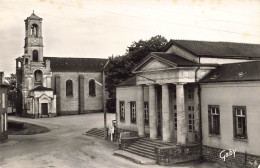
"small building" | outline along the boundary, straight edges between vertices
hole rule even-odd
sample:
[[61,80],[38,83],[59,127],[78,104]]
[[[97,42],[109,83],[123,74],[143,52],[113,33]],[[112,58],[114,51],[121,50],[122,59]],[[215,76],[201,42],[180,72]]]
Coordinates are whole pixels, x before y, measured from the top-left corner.
[[[223,65],[213,71],[203,79],[200,81],[201,91],[201,107],[202,129],[202,135],[203,155],[207,160],[216,161],[220,163],[237,167],[244,167],[240,165],[248,167],[257,160],[260,165],[260,145],[259,141],[260,137],[260,91],[260,64],[259,60],[254,62],[227,64]],[[226,153],[231,153],[231,156],[225,156]]]
[[[148,137],[153,140],[158,139],[164,142],[168,142],[178,146],[185,146],[192,143],[198,144],[203,146],[205,158],[215,162],[219,160],[219,150],[233,148],[242,153],[241,158],[245,156],[245,152],[255,157],[260,156],[260,148],[256,140],[260,138],[260,131],[257,132],[259,117],[258,112],[260,108],[258,91],[258,82],[260,75],[259,62],[254,62],[260,59],[260,45],[256,44],[249,44],[225,42],[190,41],[188,40],[171,40],[162,52],[152,52],[133,68],[132,72],[136,75],[119,84],[116,88],[116,107],[117,127],[119,132],[127,130],[135,133],[140,137]],[[208,130],[210,124],[214,124],[219,125],[220,120],[221,136],[215,136],[208,133],[212,131],[219,131],[215,129]],[[168,151],[169,155],[163,154],[160,156],[166,163],[162,164],[170,164],[167,158],[174,158],[175,151]],[[214,111],[217,115],[221,111],[219,122],[214,115],[209,125],[208,110]],[[247,134],[244,136],[243,123],[245,126],[246,122],[251,124],[247,126]],[[227,80],[226,83],[221,82],[217,82],[223,79]],[[241,118],[247,114],[248,120]],[[238,115],[234,112],[231,111],[242,111]],[[236,133],[232,132],[234,126]],[[244,139],[247,135],[249,139]],[[161,155],[161,151],[156,153]],[[208,80],[208,74],[211,74]],[[249,72],[248,68],[252,68]],[[232,122],[235,123],[233,127]]]
[[8,137],[7,130],[8,121],[7,108],[7,91],[8,85],[4,83],[4,73],[2,72],[0,72],[0,143],[6,141]]

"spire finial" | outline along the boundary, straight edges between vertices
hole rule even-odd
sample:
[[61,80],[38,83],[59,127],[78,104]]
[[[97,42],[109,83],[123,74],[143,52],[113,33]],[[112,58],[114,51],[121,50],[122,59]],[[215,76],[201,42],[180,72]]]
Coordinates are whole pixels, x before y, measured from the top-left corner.
[[33,9],[33,13],[34,15],[34,11]]

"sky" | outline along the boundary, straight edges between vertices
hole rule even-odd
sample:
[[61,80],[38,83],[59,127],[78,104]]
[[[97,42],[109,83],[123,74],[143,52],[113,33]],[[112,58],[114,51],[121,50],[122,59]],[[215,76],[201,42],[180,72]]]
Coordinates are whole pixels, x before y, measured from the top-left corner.
[[25,26],[24,20],[31,15],[34,9],[34,13],[43,19],[43,38],[44,48],[43,52],[44,56],[61,57],[107,58],[110,56],[122,55],[126,53],[127,46],[130,46],[134,41],[147,40],[156,35],[161,35],[168,39],[204,40],[209,41],[226,41],[246,43],[255,43],[260,44],[260,0],[164,0],[61,0],[0,0],[0,71],[4,71],[6,77],[15,72],[15,59],[23,55],[24,51]]

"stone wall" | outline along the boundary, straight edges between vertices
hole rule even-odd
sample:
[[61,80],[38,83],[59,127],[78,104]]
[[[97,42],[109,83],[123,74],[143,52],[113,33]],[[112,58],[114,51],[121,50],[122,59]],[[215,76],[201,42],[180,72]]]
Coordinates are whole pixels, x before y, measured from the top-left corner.
[[[55,91],[57,94],[57,111],[58,115],[63,115],[76,114],[83,113],[98,112],[103,111],[103,102],[102,77],[102,73],[100,72],[84,72],[80,73],[76,72],[54,72],[53,74],[53,78],[55,78],[55,76],[60,76],[59,83],[57,83],[57,77],[55,82],[52,83],[54,84],[56,83],[56,87]],[[73,96],[66,96],[66,81],[68,80],[72,80],[73,82]],[[98,82],[95,83],[96,92],[96,96],[90,96],[89,93],[89,81],[92,79]],[[84,103],[84,107],[83,109],[82,103]],[[84,98],[84,100],[79,101],[81,100],[80,99]],[[84,84],[84,85],[82,89],[82,84]],[[81,95],[78,94],[81,93]],[[81,83],[81,88],[80,86]],[[79,103],[82,102],[81,104]]]
[[8,138],[8,134],[6,130],[5,132],[1,133],[0,134],[0,143],[6,142]]
[[195,145],[196,144],[192,145],[181,146],[165,147],[155,147],[155,151],[156,155],[157,164],[162,165],[172,165],[177,163],[181,163],[190,161],[197,160],[200,158],[201,154],[201,146],[199,145]]
[[[225,162],[223,158],[224,157],[226,152],[229,152],[229,150],[219,149],[221,148],[215,148],[207,146],[203,146],[202,149],[202,154],[205,160],[219,163],[219,164],[234,168],[253,168],[254,166],[253,167],[254,161],[256,165],[257,163],[257,167],[260,163],[260,156],[252,155],[247,153],[235,152],[235,156],[233,153],[231,156],[225,157]],[[225,152],[222,152],[223,151]]]

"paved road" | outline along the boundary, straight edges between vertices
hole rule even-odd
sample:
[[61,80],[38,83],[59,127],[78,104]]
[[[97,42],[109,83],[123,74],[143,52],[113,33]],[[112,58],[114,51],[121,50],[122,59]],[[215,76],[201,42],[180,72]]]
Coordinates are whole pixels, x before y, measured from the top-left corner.
[[[33,135],[10,135],[8,142],[4,144],[0,144],[0,168],[126,168],[130,167],[134,168],[141,167],[153,167],[157,168],[162,167],[157,165],[149,166],[138,165],[123,158],[113,155],[113,153],[119,146],[115,143],[108,142],[94,137],[83,135],[88,129],[96,127],[101,129],[103,126],[103,113],[97,113],[95,114],[79,115],[58,117],[54,118],[34,119],[11,117],[9,119],[26,122],[43,126],[48,127],[51,131],[46,133]],[[115,115],[113,114],[108,114],[108,119],[109,123],[114,119]],[[205,167],[211,167],[210,165]]]

